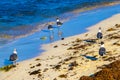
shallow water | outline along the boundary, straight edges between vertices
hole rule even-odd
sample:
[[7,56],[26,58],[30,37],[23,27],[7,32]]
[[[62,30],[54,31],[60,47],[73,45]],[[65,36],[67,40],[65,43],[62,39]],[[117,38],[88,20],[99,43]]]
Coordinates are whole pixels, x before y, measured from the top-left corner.
[[[50,43],[49,36],[49,30],[48,32],[46,28],[45,30],[40,32],[40,31],[26,37],[20,38],[21,39],[16,39],[12,40],[12,42],[7,43],[9,44],[1,45],[0,48],[0,66],[2,66],[6,65],[10,63],[8,60],[9,59],[9,55],[11,54],[13,49],[16,48],[17,48],[19,58],[18,61],[21,61],[32,58],[39,55],[39,53],[43,52],[43,50],[39,49],[41,47],[39,46],[46,43]],[[84,29],[95,24],[115,14],[120,13],[120,5],[117,5],[113,6],[105,7],[97,9],[84,12],[68,21],[63,24],[60,30],[63,32],[63,37],[66,37],[71,36],[85,32],[87,31]],[[59,40],[59,38],[57,34],[57,30],[59,29],[55,28],[54,28],[54,32],[55,40]],[[44,36],[48,37],[47,38],[46,40],[41,40],[40,38]],[[56,25],[53,26],[55,27]]]

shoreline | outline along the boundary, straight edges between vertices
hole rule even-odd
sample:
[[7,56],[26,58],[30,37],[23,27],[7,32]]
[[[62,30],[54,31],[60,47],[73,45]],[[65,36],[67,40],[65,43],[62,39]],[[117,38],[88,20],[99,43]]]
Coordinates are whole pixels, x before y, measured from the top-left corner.
[[[18,64],[17,67],[7,72],[4,72],[0,73],[1,79],[4,80],[17,80],[15,79],[22,80],[32,80],[36,79],[36,80],[40,79],[45,80],[66,80],[65,77],[69,80],[71,79],[74,80],[78,80],[80,77],[81,76],[85,75],[88,76],[98,71],[101,70],[96,68],[99,67],[103,65],[108,64],[114,61],[105,61],[103,60],[112,56],[116,56],[119,55],[120,50],[119,52],[118,46],[114,45],[113,44],[114,48],[109,45],[111,45],[116,42],[120,40],[116,39],[111,39],[111,42],[106,42],[108,41],[110,36],[107,35],[112,34],[113,34],[118,31],[120,31],[119,28],[116,28],[115,25],[120,23],[120,14],[116,14],[109,18],[100,22],[93,26],[91,26],[88,28],[86,29],[89,30],[85,33],[69,37],[65,38],[65,40],[59,41],[55,41],[54,43],[42,45],[42,49],[46,51],[44,52],[37,57],[25,61],[19,62],[19,66]],[[90,46],[86,46],[86,51],[80,49],[76,50],[67,50],[71,47],[77,46],[78,44],[83,45],[85,44],[80,40],[89,39],[94,39],[96,38],[96,34],[98,30],[98,27],[101,27],[104,34],[105,48],[106,46],[107,51],[108,51],[106,56],[107,58],[99,58],[98,52],[99,46],[98,44],[93,44]],[[88,56],[97,56],[99,59],[95,61],[90,60],[85,58],[82,56],[79,55],[85,54]],[[75,66],[73,70],[68,70],[68,65],[72,62],[74,62],[75,60],[78,64],[79,65]],[[40,73],[33,75],[29,75],[30,73],[40,69]],[[112,28],[113,28],[113,31],[107,31]],[[10,74],[13,72],[14,72],[14,74]],[[57,47],[54,46],[58,45],[57,46]],[[91,68],[92,66],[92,70]],[[115,50],[117,51],[114,51]],[[92,64],[94,65],[91,65]],[[56,66],[58,67],[55,67]],[[14,76],[16,77],[13,77]]]
[[[119,17],[120,18],[120,13],[119,14],[116,14],[112,16],[110,18],[107,18],[107,19],[103,20],[96,24],[95,25],[91,26],[88,27],[88,28],[86,28],[87,31],[83,33],[72,36],[66,38],[66,42],[70,42],[73,39],[77,37],[80,36],[81,39],[87,39],[91,37],[87,35],[87,36],[84,35],[89,34],[89,35],[94,35],[94,37],[91,38],[96,38],[95,34],[96,35],[94,31],[96,31],[97,33],[98,29],[100,26],[99,25],[101,25],[101,28],[105,30],[102,30],[102,32],[106,33],[105,32],[108,29],[114,27],[116,23],[117,24],[117,23],[120,23],[120,21],[119,20],[115,20],[117,18]],[[65,41],[59,40],[52,43],[49,43],[49,44],[43,44],[41,48],[42,50],[44,50],[45,52],[42,53],[42,54],[39,55],[39,56],[42,56],[42,54],[44,54],[46,51],[48,51],[48,49],[50,50],[48,46],[53,45],[54,44],[55,45],[55,44],[62,44]],[[112,23],[109,23],[110,21],[113,21]],[[107,34],[104,34],[105,37]],[[102,26],[107,25],[105,27]],[[114,21],[113,20],[114,20]],[[47,47],[46,47],[47,46]]]
[[[14,41],[8,44],[9,45],[2,46],[2,48],[0,49],[2,53],[0,53],[3,56],[0,61],[1,61],[0,65],[8,65],[6,62],[5,64],[6,58],[9,58],[9,54],[10,56],[12,50],[15,48],[16,48],[20,51],[18,55],[22,56],[24,57],[20,57],[19,60],[20,61],[26,60],[30,59],[39,55],[38,51],[39,52],[43,52],[43,50],[39,49],[39,48],[41,44],[46,44],[51,42],[47,41],[43,41],[39,39],[39,38],[43,36],[47,36],[49,39],[49,37],[45,32],[39,32],[41,31],[37,32],[29,36],[27,36],[23,38],[17,39]],[[108,13],[112,13],[111,14],[106,14],[106,9],[105,7],[104,9],[102,8],[96,10],[95,8],[95,13],[93,13],[94,11],[94,10],[86,12],[88,14],[84,14],[84,12],[81,16],[81,14],[75,15],[75,17],[72,17],[74,18],[64,23],[63,26],[64,28],[62,29],[64,33],[65,36],[63,37],[69,37],[77,34],[86,32],[88,30],[83,30],[84,27],[84,29],[87,28],[89,26],[90,26],[99,22],[109,17],[114,14],[118,13],[120,11],[115,7],[118,7],[119,9],[119,5],[115,6],[113,6],[109,8],[107,6],[108,11],[107,13],[110,12]],[[86,22],[85,16],[91,17],[91,19],[88,19],[90,20]],[[98,17],[102,16],[102,20],[101,18],[99,19],[100,18],[95,18],[95,16],[94,15],[95,15],[98,16]],[[71,27],[71,33],[70,31],[68,32],[69,27]],[[113,10],[114,11],[113,12],[115,11],[115,13],[113,13],[109,10]],[[102,10],[105,11],[103,14],[101,14]],[[7,51],[4,47],[7,47],[8,49]],[[35,47],[33,48],[29,47],[32,46],[31,45]],[[118,10],[118,12],[116,12],[115,10]],[[57,37],[58,39],[55,40],[59,40],[59,38]],[[6,53],[5,57],[4,54],[4,53]],[[70,24],[72,23],[74,22],[74,24]],[[99,15],[96,15],[97,14],[99,13]],[[90,14],[95,14],[93,15],[92,15]],[[31,51],[28,50],[30,49]],[[25,53],[23,52],[26,51]],[[34,55],[32,54],[35,53]],[[112,9],[116,9],[114,10]],[[82,19],[82,23],[81,21]],[[42,33],[42,35],[40,34]],[[59,35],[55,35],[57,36]],[[74,26],[75,25],[77,26]],[[79,29],[81,30],[78,30]],[[28,54],[30,55],[27,55]]]

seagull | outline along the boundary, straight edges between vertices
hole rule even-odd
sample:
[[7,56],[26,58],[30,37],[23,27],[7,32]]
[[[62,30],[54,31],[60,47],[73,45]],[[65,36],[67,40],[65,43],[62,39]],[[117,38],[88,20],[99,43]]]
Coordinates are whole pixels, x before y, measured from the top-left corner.
[[104,46],[104,42],[101,42],[101,46],[99,50],[99,55],[102,56],[105,54],[106,54],[106,50]]
[[48,30],[53,30],[53,26],[52,25],[48,25]]
[[56,17],[56,23],[59,28],[62,24],[63,24],[58,17],[57,19]]
[[17,59],[18,59],[17,52],[17,51],[18,50],[14,49],[12,54],[10,56],[9,60],[13,62],[13,64],[15,64]]
[[62,32],[61,30],[60,32],[60,28],[62,25],[63,24],[57,16],[56,21],[56,23],[58,27],[58,35],[61,39],[62,40],[65,38],[61,38],[63,33]]
[[54,38],[53,26],[52,25],[48,25],[48,30],[50,30],[50,40],[51,42]]
[[103,35],[101,31],[101,27],[99,27],[99,32],[98,30],[97,37],[98,39],[102,39]]

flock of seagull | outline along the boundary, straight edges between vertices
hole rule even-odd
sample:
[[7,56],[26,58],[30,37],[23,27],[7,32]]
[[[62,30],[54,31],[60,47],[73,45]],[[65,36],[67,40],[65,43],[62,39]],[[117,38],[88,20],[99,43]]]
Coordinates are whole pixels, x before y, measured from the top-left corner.
[[[13,65],[17,64],[16,63],[17,58],[18,59],[17,51],[18,50],[14,49],[12,54],[10,56],[9,60],[13,62]],[[101,41],[100,43],[101,45],[99,49],[99,55],[102,56],[106,53],[106,50],[104,46],[104,42]],[[58,17],[57,19],[56,17],[56,23],[58,27],[58,35],[59,35],[63,34],[59,31],[60,26],[63,24]],[[97,35],[98,40],[101,40],[103,37],[103,35],[101,31],[101,29],[100,27],[98,32]],[[48,31],[49,29],[52,33],[53,35],[53,26],[52,25],[48,25]],[[53,39],[54,38],[51,34],[50,37],[50,39]],[[60,38],[63,40],[65,38]]]
[[[102,56],[106,53],[106,50],[104,46],[104,42],[101,41],[101,46],[99,50],[99,55]],[[97,34],[98,41],[99,40],[103,38],[103,35],[101,31],[101,28],[99,28],[99,30]]]
[[[13,65],[16,65],[16,61],[18,58],[17,51],[18,50],[14,49],[12,54],[10,55],[9,60],[10,61],[14,62],[13,63]],[[60,30],[60,25],[61,27],[63,23],[61,22],[59,18],[56,18],[56,23],[58,27],[58,35],[61,36],[62,34],[62,32]],[[50,33],[52,33],[50,36],[50,40],[53,40],[54,36],[53,35],[53,26],[52,25],[48,25],[48,31],[49,29]],[[60,38],[63,40],[65,38]]]
[[[58,36],[63,40],[65,38],[61,38],[62,36],[62,32],[60,31],[60,27],[61,27],[63,23],[61,22],[59,18],[56,18],[56,22],[58,30]],[[52,41],[54,38],[53,34],[54,36],[53,27],[50,23],[48,26],[48,30],[50,31],[50,40]]]

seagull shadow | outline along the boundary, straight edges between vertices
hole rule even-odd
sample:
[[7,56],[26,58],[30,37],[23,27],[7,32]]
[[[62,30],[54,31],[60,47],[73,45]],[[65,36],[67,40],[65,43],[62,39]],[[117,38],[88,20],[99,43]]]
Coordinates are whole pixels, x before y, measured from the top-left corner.
[[97,58],[93,56],[81,55],[84,57],[93,61],[97,60],[99,58]]
[[10,65],[14,63],[10,61],[11,60],[5,59],[4,60],[4,65]]
[[86,39],[88,40],[83,40],[84,42],[91,43],[96,43],[96,40],[90,39]]

